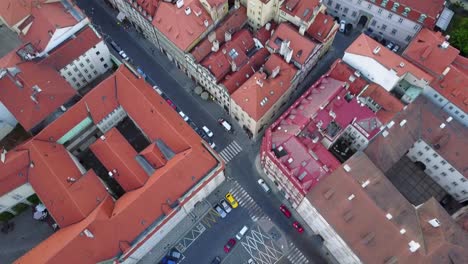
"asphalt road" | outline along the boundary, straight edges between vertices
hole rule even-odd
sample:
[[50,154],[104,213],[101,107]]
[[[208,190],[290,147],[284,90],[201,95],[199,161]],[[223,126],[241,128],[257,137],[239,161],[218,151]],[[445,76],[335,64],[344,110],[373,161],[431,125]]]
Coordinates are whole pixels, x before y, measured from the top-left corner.
[[[100,0],[96,1],[78,0],[77,3],[91,19],[95,26],[107,40],[110,38],[119,44],[136,65],[142,68],[145,72],[178,107],[200,128],[204,125],[208,126],[213,132],[218,152],[235,140],[244,149],[226,165],[226,175],[235,179],[252,197],[277,226],[286,233],[298,248],[314,263],[326,263],[320,252],[321,245],[315,237],[306,234],[299,234],[292,228],[290,223],[281,213],[278,209],[283,199],[274,193],[267,194],[261,190],[256,181],[260,176],[254,162],[259,153],[260,139],[256,142],[250,141],[239,126],[233,122],[236,133],[230,135],[217,123],[217,119],[222,116],[226,117],[224,110],[215,103],[202,101],[199,97],[191,93],[194,84],[163,55],[157,49],[151,50],[151,44],[132,29],[126,30],[117,24],[115,17],[117,12],[106,5]],[[346,47],[358,36],[358,32],[354,32],[349,36],[338,33],[331,49],[320,61],[317,65],[300,85],[301,92],[297,94],[296,98],[322,75],[327,71],[336,58],[341,58]],[[212,249],[211,241],[218,241],[219,232],[208,232],[211,234],[196,243],[201,255],[203,250],[216,252],[220,249]],[[245,218],[241,213],[236,217],[232,217],[236,223],[235,228],[249,222],[251,218]]]

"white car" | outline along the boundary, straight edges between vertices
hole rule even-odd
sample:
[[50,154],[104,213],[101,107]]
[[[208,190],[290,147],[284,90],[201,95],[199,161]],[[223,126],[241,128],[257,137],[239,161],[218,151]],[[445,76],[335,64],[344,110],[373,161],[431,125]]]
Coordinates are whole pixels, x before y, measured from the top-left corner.
[[212,132],[205,126],[202,127],[202,128],[204,132],[205,132],[207,136],[211,138],[212,136],[213,138],[213,132]]
[[340,23],[339,31],[342,33],[345,33],[346,29],[346,22],[345,20],[341,20]]
[[218,214],[219,214],[221,218],[225,218],[227,215],[225,211],[221,207],[218,203],[214,208]]
[[270,189],[269,187],[265,182],[263,179],[259,179],[258,182],[258,183],[262,188],[264,191],[268,193],[269,191],[270,193]]
[[210,142],[209,144],[212,149],[216,149],[216,144],[214,142]]
[[220,202],[220,203],[222,207],[226,212],[226,213],[230,213],[232,209],[227,202],[223,199]]
[[130,60],[129,59],[129,58],[123,50],[122,49],[119,53],[120,56],[126,61]]
[[189,119],[190,118],[186,115],[181,111],[180,110],[179,114],[183,119],[186,123]]

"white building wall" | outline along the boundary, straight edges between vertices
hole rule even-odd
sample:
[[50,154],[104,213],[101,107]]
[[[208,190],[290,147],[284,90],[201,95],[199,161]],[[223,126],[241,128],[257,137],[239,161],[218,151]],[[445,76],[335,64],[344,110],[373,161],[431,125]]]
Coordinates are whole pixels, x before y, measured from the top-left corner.
[[423,95],[432,101],[433,103],[441,108],[456,120],[464,125],[468,127],[468,114],[466,113],[448,100],[448,99],[443,96],[430,86],[426,86],[423,91]]
[[61,76],[65,78],[68,83],[75,89],[78,90],[84,87],[98,77],[104,73],[112,67],[111,56],[108,48],[103,41],[100,42],[60,70]]
[[343,240],[329,224],[326,220],[309,201],[308,199],[304,199],[296,209],[301,216],[305,222],[315,233],[320,235],[324,240],[324,245],[340,264],[358,264],[362,263],[358,257],[354,253],[350,247]]
[[[28,197],[35,193],[32,187],[29,183],[26,183],[14,189],[0,197],[0,213],[6,211],[11,208],[17,204],[22,202],[23,201]],[[24,178],[27,175],[23,175]]]
[[[357,25],[361,16],[366,16],[368,20],[364,28],[371,28],[373,32],[382,35],[385,39],[390,40],[404,46],[406,46],[415,35],[422,29],[420,24],[405,17],[387,10],[379,5],[376,5],[368,1],[356,0],[323,0],[324,4],[328,7],[327,12],[333,16],[338,17],[355,26]],[[394,3],[389,2],[388,5],[392,5]]]
[[446,160],[433,149],[432,147],[422,140],[417,140],[408,151],[407,156],[414,162],[418,161],[422,163],[426,166],[425,173],[431,177],[435,181],[449,194],[455,199],[460,202],[468,201],[468,180],[463,174],[458,171]]
[[0,102],[0,120],[4,122],[9,124],[10,126],[15,127],[18,122],[13,115],[1,101]]
[[400,77],[398,76],[394,70],[388,69],[375,60],[371,58],[364,56],[359,55],[346,52],[344,53],[343,60],[352,67],[358,70],[368,79],[378,84],[384,88],[388,91],[391,91],[399,81]]
[[96,125],[102,133],[105,133],[115,126],[122,120],[127,116],[127,114],[123,108],[121,107],[123,106],[119,106],[115,109],[100,121],[99,121],[97,125]]

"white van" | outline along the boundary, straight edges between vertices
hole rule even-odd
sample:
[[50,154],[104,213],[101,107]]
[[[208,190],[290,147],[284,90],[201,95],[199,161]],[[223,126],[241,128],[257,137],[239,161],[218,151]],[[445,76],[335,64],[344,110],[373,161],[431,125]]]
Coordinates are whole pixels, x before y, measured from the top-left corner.
[[181,110],[179,113],[179,114],[183,119],[186,123],[189,119],[189,118],[186,114],[185,116],[185,112],[184,114]]
[[248,227],[246,226],[244,226],[239,232],[236,236],[237,239],[239,240],[243,239],[242,238],[248,230]]
[[219,121],[218,122],[227,130],[225,131],[232,132],[232,126],[225,120],[221,118],[217,120]]
[[265,182],[263,179],[259,179],[258,182],[258,183],[262,188],[264,191],[268,193],[269,191],[270,193],[270,189],[269,187]]

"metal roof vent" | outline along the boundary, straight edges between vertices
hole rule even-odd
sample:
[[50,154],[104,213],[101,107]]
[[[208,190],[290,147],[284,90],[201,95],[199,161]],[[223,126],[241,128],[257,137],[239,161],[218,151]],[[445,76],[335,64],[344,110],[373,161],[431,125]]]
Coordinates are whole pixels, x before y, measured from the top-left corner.
[[370,183],[370,180],[366,180],[363,184],[362,182],[362,186],[361,184],[362,188],[366,188],[366,185],[367,187]]
[[414,253],[415,252],[420,248],[420,244],[412,240],[412,241],[409,242],[409,250]]
[[185,8],[185,13],[186,15],[190,15],[191,13],[191,9],[192,8],[189,7]]
[[440,128],[443,129],[445,128],[446,124],[445,123],[441,123]]
[[86,229],[82,232],[89,238],[94,238],[94,236],[92,232],[87,229]]
[[184,0],[177,0],[176,4],[177,8],[181,8],[184,4]]
[[351,167],[347,164],[346,163],[343,167],[343,168],[346,172],[350,172],[351,171]]
[[387,219],[390,220],[394,217],[389,213],[387,213],[386,216]]
[[435,219],[432,219],[428,221],[432,226],[437,228],[438,227],[442,224],[440,222],[437,218],[433,218]]
[[293,162],[293,158],[290,158],[286,161],[290,164]]
[[446,120],[447,123],[451,122],[453,119],[452,115],[451,117],[450,115]]
[[355,197],[354,193],[353,195],[352,193],[348,198],[349,201],[353,200]]
[[405,234],[406,233],[406,229],[402,228],[401,230],[400,228],[400,234]]
[[378,46],[373,50],[373,54],[378,54],[381,48],[379,47],[381,46]]

